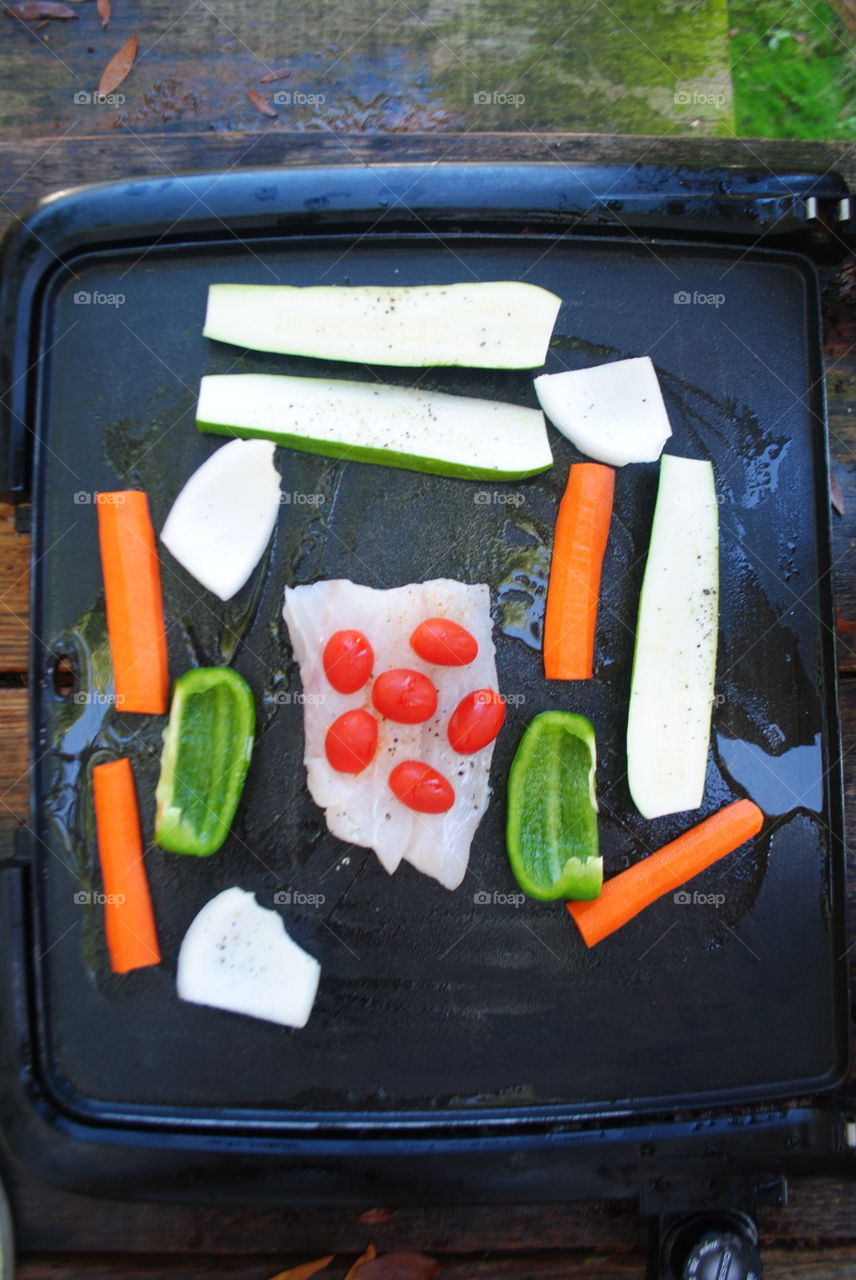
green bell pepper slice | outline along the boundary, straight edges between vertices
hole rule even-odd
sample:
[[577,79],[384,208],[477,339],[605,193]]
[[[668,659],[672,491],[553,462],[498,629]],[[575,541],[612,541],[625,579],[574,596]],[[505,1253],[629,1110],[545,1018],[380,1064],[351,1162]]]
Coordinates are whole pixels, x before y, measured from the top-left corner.
[[543,900],[563,899],[588,900],[598,897],[603,882],[603,861],[599,852],[595,782],[596,748],[594,727],[585,716],[562,711],[548,711],[535,716],[524,732],[509,773],[506,838],[510,866],[521,889],[531,897]]
[[254,744],[255,708],[251,690],[243,677],[229,667],[206,667],[189,670],[176,681],[168,725],[164,732],[160,775],[156,790],[155,841],[165,849],[178,853],[206,856],[218,850],[226,839],[239,801]]

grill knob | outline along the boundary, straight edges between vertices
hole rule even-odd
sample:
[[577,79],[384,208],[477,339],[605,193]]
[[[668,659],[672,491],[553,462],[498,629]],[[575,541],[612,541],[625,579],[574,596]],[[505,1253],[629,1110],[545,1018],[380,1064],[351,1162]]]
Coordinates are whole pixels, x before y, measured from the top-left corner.
[[755,1244],[744,1236],[729,1232],[712,1230],[704,1233],[694,1243],[685,1257],[680,1280],[761,1280],[761,1263]]

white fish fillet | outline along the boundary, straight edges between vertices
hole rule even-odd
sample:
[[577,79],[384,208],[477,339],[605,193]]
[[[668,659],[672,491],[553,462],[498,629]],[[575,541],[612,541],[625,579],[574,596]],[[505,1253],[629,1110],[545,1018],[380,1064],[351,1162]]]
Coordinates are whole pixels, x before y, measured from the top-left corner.
[[295,1027],[303,1027],[309,1019],[320,977],[320,964],[289,937],[279,913],[260,907],[253,894],[233,886],[209,901],[191,922],[180,947],[177,969],[177,989],[180,999]]
[[[372,848],[388,872],[394,872],[402,858],[449,889],[457,888],[466,873],[471,841],[490,800],[489,773],[494,744],[468,757],[451,750],[446,734],[450,716],[464,695],[481,688],[498,689],[488,587],[444,579],[380,590],[339,579],[285,589],[284,616],[299,665],[304,695],[305,760],[310,794],[324,811],[329,831],[346,842]],[[425,672],[435,682],[439,697],[436,716],[423,724],[403,725],[380,719],[378,752],[372,764],[359,775],[342,775],[328,764],[324,748],[327,727],[343,712],[362,706],[371,711],[371,684],[349,696],[334,691],[326,680],[322,659],[325,644],[334,631],[357,628],[369,638],[375,653],[374,676],[387,669],[404,667]],[[387,777],[396,763],[416,759],[438,769],[455,788],[456,802],[446,814],[420,815],[399,802],[388,786]],[[480,651],[472,664],[462,667],[435,667],[418,658],[408,641],[419,622],[439,615],[462,624],[476,638]]]

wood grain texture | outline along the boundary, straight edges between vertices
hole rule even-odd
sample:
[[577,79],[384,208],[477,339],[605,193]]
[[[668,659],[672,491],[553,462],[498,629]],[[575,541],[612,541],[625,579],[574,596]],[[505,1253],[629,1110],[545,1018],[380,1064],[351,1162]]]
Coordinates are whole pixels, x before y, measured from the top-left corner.
[[[580,1202],[564,1205],[453,1206],[393,1209],[384,1223],[362,1224],[359,1211],[346,1209],[198,1206],[90,1199],[49,1187],[15,1164],[4,1171],[15,1212],[19,1244],[34,1266],[45,1266],[52,1255],[65,1254],[64,1264],[74,1276],[88,1254],[104,1275],[135,1274],[132,1268],[152,1266],[151,1249],[170,1256],[170,1276],[218,1274],[214,1260],[257,1269],[252,1274],[274,1274],[276,1269],[329,1251],[356,1256],[372,1240],[382,1252],[413,1247],[434,1255],[505,1251],[524,1257],[537,1245],[540,1249],[594,1251],[638,1257],[644,1252],[648,1231],[633,1202]],[[786,1207],[760,1210],[759,1225],[765,1255],[799,1247],[800,1242],[821,1241],[845,1251],[856,1242],[856,1182],[817,1178],[792,1184]],[[122,1252],[125,1271],[115,1270],[116,1255]]]
[[28,693],[27,688],[14,688],[0,687],[0,769],[0,846],[9,840],[12,832],[28,817],[29,764],[28,757],[28,723],[27,719]]
[[[279,127],[400,131],[413,129],[588,128],[609,132],[733,133],[726,0],[652,6],[641,0],[612,0],[609,5],[592,6],[588,0],[562,0],[561,5],[474,0],[457,3],[388,4],[383,0],[312,0],[293,6],[281,0],[211,0],[179,8],[169,0],[116,3],[108,30],[102,30],[94,4],[75,5],[76,21],[38,26],[4,20],[3,78],[0,128],[26,135],[78,125],[104,134],[126,122],[136,129],[219,130],[255,123],[245,92],[283,62],[292,70],[292,98],[279,104]],[[105,62],[134,34],[139,34],[139,57],[117,97],[101,102],[91,96]]]
[[[128,1260],[126,1256],[100,1260],[61,1259],[44,1254],[24,1258],[17,1273],[18,1280],[113,1280],[120,1275],[125,1280],[272,1280],[274,1265],[280,1270],[310,1258],[290,1256],[267,1261],[250,1257],[226,1259],[217,1256],[199,1257],[192,1262],[167,1258]],[[510,1256],[497,1254],[474,1257],[435,1255],[442,1265],[437,1280],[644,1280],[647,1255],[637,1250],[626,1252],[571,1250],[559,1254],[543,1252]],[[823,1251],[822,1273],[818,1268],[818,1256],[816,1248],[768,1248],[763,1250],[764,1280],[833,1280],[852,1280],[856,1275],[854,1251],[846,1246],[832,1246]],[[345,1280],[348,1260],[337,1260],[318,1274],[318,1280]]]
[[[166,1259],[129,1263],[123,1258],[102,1262],[68,1263],[46,1257],[24,1260],[17,1273],[18,1280],[112,1280],[119,1275],[131,1280],[272,1280],[274,1264],[279,1271],[310,1259],[293,1257],[277,1259],[276,1263],[241,1259],[203,1258],[191,1263]],[[543,1253],[513,1257],[503,1256],[438,1258],[443,1263],[437,1280],[625,1280],[643,1280],[646,1256],[640,1252],[618,1254],[574,1251],[560,1255]],[[351,1257],[331,1264],[318,1274],[318,1280],[344,1280]],[[781,1272],[782,1277],[806,1277],[806,1272]],[[832,1270],[833,1280],[848,1273]]]
[[26,671],[28,659],[28,624],[30,568],[30,538],[15,531],[14,509],[7,504],[0,504],[0,673]]

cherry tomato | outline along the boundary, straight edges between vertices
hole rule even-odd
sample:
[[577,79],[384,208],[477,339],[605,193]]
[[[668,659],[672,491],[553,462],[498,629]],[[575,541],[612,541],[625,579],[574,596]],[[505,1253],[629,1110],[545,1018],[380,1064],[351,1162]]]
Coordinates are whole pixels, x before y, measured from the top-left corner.
[[385,671],[376,678],[372,691],[372,699],[376,710],[389,719],[399,723],[410,724],[421,723],[431,718],[436,712],[438,697],[436,688],[430,679],[422,673],[414,670],[399,668]]
[[362,709],[354,709],[341,714],[329,727],[325,741],[325,750],[328,761],[333,768],[342,773],[357,774],[363,771],[371,762],[377,750],[378,734],[377,721],[370,713]]
[[394,767],[389,776],[389,786],[401,803],[418,812],[434,814],[448,811],[455,803],[455,794],[452,786],[442,774],[426,764],[416,761],[405,761]]
[[448,729],[448,739],[453,749],[461,754],[472,754],[489,745],[497,736],[505,720],[505,705],[498,693],[490,688],[473,691],[461,700],[450,718]]
[[339,630],[330,637],[323,652],[323,665],[327,679],[335,690],[344,694],[354,693],[363,687],[371,676],[374,660],[374,653],[370,642],[362,632],[355,630]]
[[461,666],[470,664],[478,654],[478,644],[472,634],[459,624],[449,619],[434,617],[426,620],[419,624],[410,637],[411,646],[420,658],[429,663],[446,666]]

